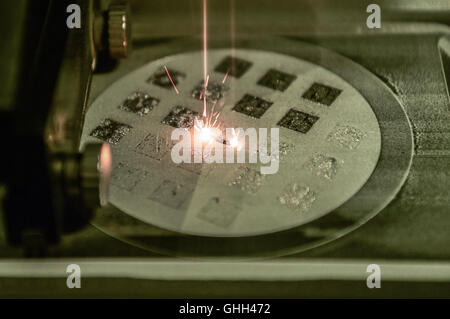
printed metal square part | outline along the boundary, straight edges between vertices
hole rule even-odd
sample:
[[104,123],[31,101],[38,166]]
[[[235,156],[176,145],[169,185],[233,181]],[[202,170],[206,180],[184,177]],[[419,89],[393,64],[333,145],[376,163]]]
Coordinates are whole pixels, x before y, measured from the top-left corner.
[[294,109],[290,109],[286,115],[279,121],[277,125],[306,134],[319,119],[319,117],[299,111]]
[[98,138],[110,144],[116,144],[127,134],[128,134],[132,127],[126,124],[121,123],[110,119],[104,119],[99,126],[96,127],[90,134],[90,136]]
[[235,220],[239,213],[239,208],[234,205],[233,203],[229,203],[218,197],[212,197],[207,203],[200,211],[197,216],[198,218],[216,226],[223,228],[227,228],[231,226]]
[[226,88],[222,83],[218,83],[213,81],[208,81],[208,84],[205,93],[205,87],[203,79],[192,91],[191,94],[192,97],[198,100],[202,100],[204,98],[203,93],[206,97],[206,101],[215,103],[221,99]]
[[192,195],[193,190],[191,185],[186,185],[178,184],[172,181],[168,180],[164,180],[157,188],[148,198],[155,201],[173,208],[176,209],[182,206],[185,201],[189,199]]
[[311,101],[325,105],[330,106],[340,94],[341,94],[342,90],[318,83],[313,83],[313,85],[304,93],[302,97]]
[[341,163],[337,159],[333,157],[321,154],[317,154],[312,157],[305,163],[304,167],[309,170],[314,174],[325,178],[329,180],[333,179],[336,174],[339,167]]
[[272,89],[281,91],[285,91],[296,78],[296,76],[283,72],[274,69],[270,69],[258,82],[259,85],[267,87]]
[[238,58],[229,56],[227,56],[216,66],[215,71],[218,72],[225,74],[229,73],[228,74],[236,78],[240,78],[243,74],[247,72],[252,65],[252,63],[243,59]]
[[145,179],[148,174],[148,172],[140,168],[131,167],[122,163],[118,163],[113,170],[112,180],[112,184],[130,192],[143,180]]
[[136,147],[135,150],[137,153],[159,160],[168,152],[171,150],[172,142],[168,139],[160,136],[156,136],[152,134],[147,134]]
[[198,113],[187,108],[182,106],[175,106],[170,112],[162,121],[163,124],[166,124],[176,128],[189,128],[193,127],[194,123],[194,119],[198,116]]
[[280,204],[285,205],[292,210],[300,213],[305,212],[310,209],[312,205],[315,200],[315,194],[310,188],[306,186],[300,185],[295,182],[287,185],[284,189],[282,194],[278,196],[278,201],[279,199]]
[[143,92],[134,92],[118,107],[121,109],[130,112],[134,113],[140,116],[143,116],[147,114],[159,103],[159,99],[152,97],[148,94]]
[[237,169],[236,173],[232,179],[228,184],[230,186],[236,187],[247,193],[251,194],[255,194],[260,188],[262,186],[265,179],[265,175],[262,175],[259,171],[252,169],[248,167],[241,167]]
[[361,141],[366,135],[363,131],[351,126],[343,125],[345,126],[338,126],[327,136],[327,140],[343,147],[350,150],[353,150],[357,148]]
[[[160,87],[162,87],[168,89],[172,89],[173,85],[165,69],[163,68],[157,71],[153,74],[147,79],[147,83],[151,83]],[[170,75],[175,86],[179,83],[182,78],[185,78],[186,74],[182,72],[168,68],[167,70]]]
[[234,106],[233,110],[247,115],[254,118],[260,118],[267,110],[273,103],[251,95],[247,94]]

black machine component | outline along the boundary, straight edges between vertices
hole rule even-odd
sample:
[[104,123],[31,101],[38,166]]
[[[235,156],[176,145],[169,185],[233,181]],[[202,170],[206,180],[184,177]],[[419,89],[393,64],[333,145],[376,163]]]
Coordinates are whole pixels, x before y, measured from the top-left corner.
[[[5,225],[8,241],[15,245],[25,245],[27,255],[36,256],[43,254],[46,245],[58,243],[61,234],[79,229],[86,225],[100,201],[99,189],[102,176],[101,168],[97,167],[101,156],[108,156],[109,148],[100,144],[89,146],[80,153],[79,142],[92,73],[98,61],[98,55],[108,58],[124,56],[129,48],[123,48],[125,41],[117,45],[114,37],[128,37],[130,32],[114,34],[115,15],[121,18],[127,15],[125,7],[113,7],[103,13],[93,1],[49,1],[20,1],[14,8],[25,22],[21,39],[21,58],[18,64],[19,75],[11,93],[13,97],[8,105],[3,105],[0,113],[2,136],[7,136],[5,148],[9,152],[1,160],[1,176],[7,190],[4,202]],[[77,4],[81,10],[81,24],[86,28],[70,29],[66,26],[66,15],[62,14],[70,4]]]

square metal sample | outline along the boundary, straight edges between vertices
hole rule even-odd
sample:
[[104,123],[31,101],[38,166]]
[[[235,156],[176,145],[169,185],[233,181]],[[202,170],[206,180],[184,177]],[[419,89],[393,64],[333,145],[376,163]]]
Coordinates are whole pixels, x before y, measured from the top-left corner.
[[276,90],[283,91],[288,88],[291,83],[296,79],[296,76],[283,72],[274,69],[270,69],[257,83],[257,84]]
[[267,110],[273,103],[251,95],[247,93],[233,108],[233,110],[247,115],[256,118],[260,118]]
[[[147,83],[151,83],[158,86],[168,89],[172,89],[173,85],[165,69],[163,67],[162,69],[158,70],[147,79]],[[185,78],[185,73],[168,68],[167,70],[170,75],[175,86],[179,83],[182,78]]]
[[172,145],[171,141],[163,137],[149,134],[136,146],[135,150],[136,152],[155,159],[160,160],[166,153],[170,151]]
[[280,142],[279,145],[279,155],[282,157],[287,155],[292,152],[292,151],[295,147],[295,145],[290,143],[284,142]]
[[152,97],[148,94],[143,92],[133,92],[119,107],[120,109],[137,114],[137,115],[142,116],[149,113],[159,102],[159,99]]
[[221,99],[226,88],[223,84],[219,82],[219,83],[211,81],[208,81],[208,84],[205,92],[204,82],[203,80],[192,90],[191,95],[192,97],[198,100],[202,100],[204,98],[203,94],[205,94],[207,102],[212,102],[214,103]]
[[110,119],[104,119],[99,126],[96,127],[90,134],[90,136],[98,138],[110,144],[116,144],[129,132],[132,127],[126,124],[121,123]]
[[118,163],[116,167],[114,167],[112,175],[112,179],[111,183],[116,186],[131,192],[136,186],[138,184],[144,179],[145,179],[148,174],[148,172],[144,170],[138,168],[130,167],[122,163]]
[[250,194],[255,194],[259,190],[262,185],[264,181],[265,175],[263,175],[258,171],[255,170],[248,167],[240,167],[234,177],[227,185],[237,187],[243,191]]
[[301,212],[306,212],[312,205],[315,200],[316,196],[314,192],[309,189],[311,188],[304,186],[300,185],[297,183],[288,184],[284,189],[282,194],[278,196],[278,201],[279,199],[280,204],[285,205],[289,208],[294,211]]
[[207,203],[200,211],[197,216],[200,219],[217,226],[223,228],[227,228],[233,223],[236,218],[238,214],[239,210],[233,203],[224,202],[224,200],[217,197],[212,197]]
[[189,128],[193,127],[194,123],[194,119],[198,116],[198,112],[193,111],[185,107],[181,106],[175,106],[170,112],[162,121],[161,123],[169,125],[176,128]]
[[[279,143],[278,150],[278,154],[273,157],[278,160],[279,160],[283,159],[293,151],[296,145],[281,141]],[[266,141],[259,141],[259,146],[257,150],[256,151],[256,155],[257,153],[259,157],[260,149],[262,147],[264,147],[268,156],[271,156],[271,149],[270,144],[268,145]]]
[[304,165],[305,168],[311,171],[314,175],[320,176],[329,180],[333,179],[336,174],[340,164],[337,159],[333,157],[320,154],[316,154],[307,161]]
[[362,140],[366,135],[365,133],[358,129],[350,126],[336,126],[332,132],[326,137],[329,142],[333,142],[341,146],[350,150],[356,149]]
[[311,101],[329,106],[333,103],[335,99],[339,96],[342,90],[318,83],[313,83],[313,85],[304,93],[302,97]]
[[152,194],[148,198],[152,200],[156,201],[162,204],[176,209],[182,206],[184,202],[192,196],[193,189],[192,185],[186,185],[178,184],[172,181],[168,180],[164,180]]
[[319,118],[320,117],[316,116],[292,109],[290,109],[287,113],[277,124],[277,125],[306,134],[312,127]]
[[251,67],[252,63],[248,61],[242,59],[229,56],[227,56],[218,64],[214,70],[221,73],[226,74],[228,71],[228,74],[234,77],[239,78]]

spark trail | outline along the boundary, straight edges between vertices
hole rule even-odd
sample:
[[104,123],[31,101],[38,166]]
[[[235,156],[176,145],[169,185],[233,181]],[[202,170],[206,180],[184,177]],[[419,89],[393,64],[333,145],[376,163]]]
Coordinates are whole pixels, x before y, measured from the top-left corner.
[[207,74],[207,0],[203,0],[203,79],[204,86],[203,101],[203,121],[205,122],[207,115],[207,108],[206,97],[207,83],[209,78]]
[[172,84],[177,94],[179,94],[179,92],[173,80],[172,81],[172,77],[171,77],[169,72],[166,66],[164,66],[164,68],[168,76],[168,77]]
[[228,69],[222,81],[222,84],[225,84],[225,82],[228,76],[229,71]]
[[[223,104],[219,104],[219,109],[217,112],[215,109],[217,101],[213,103],[209,113],[207,109],[207,92],[209,81],[209,76],[207,67],[208,61],[208,52],[207,43],[208,39],[207,34],[207,0],[203,0],[203,50],[202,54],[203,60],[203,90],[200,94],[200,100],[203,100],[203,110],[201,118],[194,119],[194,129],[200,133],[200,138],[202,142],[211,143],[215,140],[235,148],[239,147],[238,146],[237,136],[233,128],[233,136],[230,141],[219,139],[215,132],[221,129],[221,125],[218,123],[218,119],[221,114],[221,108],[223,108]],[[229,73],[228,69],[222,81],[222,85],[224,85]]]

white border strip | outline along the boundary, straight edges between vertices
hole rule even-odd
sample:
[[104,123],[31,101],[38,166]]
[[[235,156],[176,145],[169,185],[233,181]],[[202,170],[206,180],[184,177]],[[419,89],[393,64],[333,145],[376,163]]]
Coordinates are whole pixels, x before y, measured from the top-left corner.
[[450,282],[450,263],[429,262],[425,263],[414,262],[354,261],[345,262],[339,261],[260,261],[256,262],[228,261],[215,261],[207,260],[203,261],[167,260],[150,261],[141,259],[135,260],[126,259],[72,260],[62,260],[31,261],[25,260],[0,261],[0,277],[17,278],[52,278],[67,277],[66,269],[69,264],[78,264],[81,269],[81,276],[85,278],[91,277],[104,278],[127,278],[155,280],[228,280],[269,281],[339,280],[365,280],[369,274],[365,271],[370,263],[380,265],[382,281],[446,282]]

